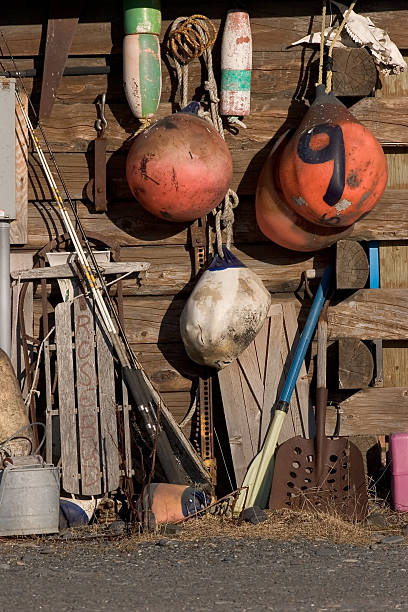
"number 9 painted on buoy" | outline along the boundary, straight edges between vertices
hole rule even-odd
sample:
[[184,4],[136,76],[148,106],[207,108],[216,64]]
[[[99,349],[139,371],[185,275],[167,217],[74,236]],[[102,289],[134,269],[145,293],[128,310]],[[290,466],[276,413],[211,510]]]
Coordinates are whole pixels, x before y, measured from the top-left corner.
[[380,145],[372,133],[361,124],[332,93],[327,94],[318,87],[318,96],[307,113],[298,129],[282,153],[279,171],[279,178],[285,202],[298,214],[316,225],[336,227],[349,226],[372,209],[381,196],[386,186],[388,175],[386,160]]

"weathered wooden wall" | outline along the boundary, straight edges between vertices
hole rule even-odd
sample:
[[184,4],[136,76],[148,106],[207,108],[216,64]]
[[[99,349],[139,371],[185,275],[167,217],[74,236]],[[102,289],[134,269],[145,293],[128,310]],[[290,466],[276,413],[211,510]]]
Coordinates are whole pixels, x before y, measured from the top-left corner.
[[[199,370],[185,355],[178,330],[178,318],[191,285],[191,259],[186,225],[166,223],[150,216],[132,199],[126,184],[124,169],[129,139],[138,126],[127,106],[122,89],[121,48],[123,35],[121,2],[103,0],[84,4],[68,62],[69,66],[110,66],[110,74],[82,77],[63,77],[53,111],[45,127],[72,196],[77,199],[78,213],[87,230],[99,232],[118,241],[122,247],[122,259],[148,261],[152,264],[139,285],[134,281],[125,282],[125,317],[130,339],[144,366],[178,418],[183,416],[189,404],[191,386]],[[288,48],[291,42],[320,27],[320,19],[321,1],[268,2],[256,1],[249,3],[254,46],[252,86],[252,114],[246,120],[248,129],[226,137],[234,162],[233,188],[242,196],[235,223],[235,253],[259,275],[271,292],[281,294],[276,299],[293,299],[303,271],[313,268],[321,269],[325,266],[326,252],[303,254],[286,251],[266,240],[256,226],[254,211],[254,195],[258,173],[273,141],[285,129],[296,125],[305,112],[316,80],[318,53],[310,48]],[[38,105],[49,3],[41,0],[37,3],[19,2],[9,6],[0,19],[2,30],[20,69],[38,68],[38,76],[25,82]],[[393,97],[386,92],[381,96],[357,100],[353,112],[386,145],[393,145],[393,155],[403,154],[408,143],[408,107],[405,96]],[[95,97],[104,91],[107,95],[108,180],[113,198],[107,214],[98,214],[82,199],[84,187],[89,178],[89,143],[94,137]],[[408,239],[407,186],[404,178],[395,182],[372,213],[356,224],[352,239],[375,239]],[[63,229],[50,200],[50,194],[35,155],[29,155],[29,205],[27,242],[19,248],[33,253]],[[358,10],[386,29],[401,50],[408,49],[408,9],[404,0],[389,2],[360,0]],[[185,1],[163,2],[163,36],[174,18],[194,12],[207,14],[219,28],[231,3],[220,0],[193,5]],[[163,94],[158,116],[164,116],[174,109],[174,71],[166,59],[163,63]],[[190,68],[190,93],[194,93],[201,83],[201,65],[196,61]],[[0,40],[4,68],[12,69],[4,42]],[[216,42],[214,59],[218,76],[220,40]]]

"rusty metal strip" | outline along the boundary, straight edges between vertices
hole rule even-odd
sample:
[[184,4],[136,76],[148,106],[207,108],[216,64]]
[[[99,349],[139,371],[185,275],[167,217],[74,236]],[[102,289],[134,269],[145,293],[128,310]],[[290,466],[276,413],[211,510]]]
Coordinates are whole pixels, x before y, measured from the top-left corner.
[[[214,439],[213,418],[212,395],[212,379],[209,371],[205,376],[199,378],[197,409],[198,409],[199,437],[199,443],[200,453],[203,460],[210,473],[213,486],[216,484],[216,461],[214,453]],[[196,278],[203,269],[206,263],[207,259],[206,217],[199,219],[190,227],[191,235],[191,240],[194,251],[194,274]]]
[[51,17],[48,19],[44,66],[41,93],[39,113],[39,119],[44,120],[50,116],[59,84],[63,74],[66,62],[79,19],[81,3],[77,0],[71,0],[68,6],[60,3],[55,0],[51,4],[51,15],[58,15],[58,17]]

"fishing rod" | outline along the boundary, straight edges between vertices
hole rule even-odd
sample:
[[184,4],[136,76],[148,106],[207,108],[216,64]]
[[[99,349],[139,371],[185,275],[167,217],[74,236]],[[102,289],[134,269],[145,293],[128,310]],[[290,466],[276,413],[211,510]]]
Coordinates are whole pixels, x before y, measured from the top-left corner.
[[157,407],[144,377],[142,369],[132,350],[108,289],[67,187],[40,120],[19,73],[13,56],[3,33],[0,32],[14,66],[17,77],[26,96],[56,172],[62,186],[87,252],[86,254],[69,215],[55,180],[35,132],[34,128],[23,103],[18,86],[15,90],[16,98],[47,181],[65,227],[70,237],[89,288],[105,326],[113,347],[121,364],[125,381],[140,413],[157,453],[158,459],[169,482],[174,483],[185,484],[185,472],[173,453],[166,433],[160,426],[157,416]]

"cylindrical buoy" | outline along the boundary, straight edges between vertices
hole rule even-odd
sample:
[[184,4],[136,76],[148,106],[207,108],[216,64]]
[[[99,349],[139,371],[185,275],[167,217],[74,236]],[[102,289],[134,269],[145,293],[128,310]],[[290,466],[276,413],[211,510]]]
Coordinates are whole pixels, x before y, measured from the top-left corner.
[[206,214],[222,201],[228,189],[232,176],[232,160],[228,147],[215,128],[206,121],[189,112],[180,112],[157,121],[136,138],[128,154],[126,166],[127,181],[134,196],[144,208],[156,216],[169,221],[191,221]]
[[161,89],[161,62],[159,37],[153,34],[129,34],[124,37],[123,46],[123,74],[125,95],[132,112],[136,118],[141,119],[152,117],[156,112],[160,101]]
[[339,228],[316,226],[307,221],[286,205],[279,183],[279,163],[282,152],[290,140],[287,133],[276,143],[265,162],[258,180],[256,195],[256,217],[258,225],[264,235],[274,242],[288,249],[305,252],[320,250],[351,234],[353,227]]
[[317,225],[336,227],[349,226],[372,209],[384,191],[387,181],[387,166],[384,154],[380,145],[372,133],[363,126],[332,93],[326,94],[323,86],[318,86],[316,99],[305,116],[299,127],[283,151],[280,163],[279,177],[285,201],[297,214]]
[[124,0],[124,28],[125,34],[146,33],[160,35],[161,29],[161,23],[160,0]]
[[250,91],[252,60],[252,40],[249,16],[247,12],[241,11],[228,11],[222,40],[221,57],[221,76],[220,115],[243,116],[250,114]]

